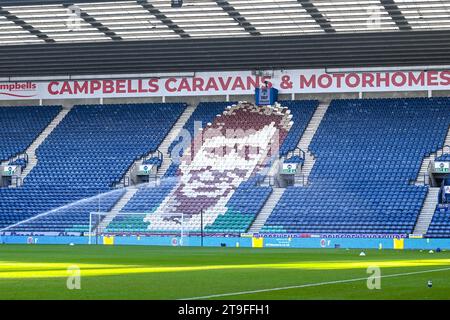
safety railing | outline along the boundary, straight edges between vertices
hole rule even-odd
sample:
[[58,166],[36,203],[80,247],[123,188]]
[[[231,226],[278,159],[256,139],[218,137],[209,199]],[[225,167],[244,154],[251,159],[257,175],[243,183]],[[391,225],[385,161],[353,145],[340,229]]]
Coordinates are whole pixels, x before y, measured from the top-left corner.
[[444,145],[442,148],[442,149],[437,152],[437,156],[441,156],[445,154],[450,154],[450,145]]
[[293,150],[288,152],[283,158],[284,161],[291,158],[295,156],[299,156],[304,161],[301,163],[299,163],[300,170],[303,168],[304,162],[306,158],[306,154],[304,150],[303,150],[298,147],[297,147]]
[[306,186],[308,183],[308,179],[306,175],[301,173],[299,174],[296,173],[294,176],[294,183],[295,185],[299,185]]

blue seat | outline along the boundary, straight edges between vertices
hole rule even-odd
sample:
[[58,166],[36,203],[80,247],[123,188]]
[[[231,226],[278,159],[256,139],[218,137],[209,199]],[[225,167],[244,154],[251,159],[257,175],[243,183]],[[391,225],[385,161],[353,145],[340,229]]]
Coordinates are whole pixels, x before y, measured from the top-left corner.
[[[156,104],[85,105],[75,106],[42,144],[37,151],[38,163],[26,178],[22,187],[11,189],[0,189],[0,228],[19,222],[39,214],[53,210],[50,214],[14,228],[13,231],[40,231],[41,221],[53,221],[51,231],[64,232],[85,229],[89,222],[89,213],[96,210],[109,211],[122,195],[120,192],[110,192],[134,161],[156,150],[187,106],[182,103],[160,103]],[[77,201],[107,192],[99,198],[78,203]],[[68,208],[62,206],[72,203]],[[75,214],[78,220],[73,220]]]
[[309,177],[310,185],[306,187],[288,187],[266,222],[261,232],[314,233],[377,233],[392,234],[412,232],[427,191],[427,187],[411,185],[417,176],[424,157],[442,147],[450,122],[450,98],[414,98],[410,99],[378,99],[336,100],[332,102],[311,143],[309,149],[317,159]]

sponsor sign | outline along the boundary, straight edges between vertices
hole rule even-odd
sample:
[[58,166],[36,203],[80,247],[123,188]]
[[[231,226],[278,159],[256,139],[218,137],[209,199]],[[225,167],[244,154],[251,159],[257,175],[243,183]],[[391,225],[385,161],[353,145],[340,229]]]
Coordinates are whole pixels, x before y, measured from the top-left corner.
[[252,233],[241,233],[240,236],[242,238],[251,238],[255,235]]
[[450,162],[434,162],[434,171],[440,173],[448,173],[450,168]]
[[295,174],[297,170],[297,164],[295,163],[283,163],[281,173],[284,174]]
[[279,247],[277,248],[284,247],[291,247],[291,238],[272,238],[271,241],[267,241],[265,247]]
[[151,172],[151,168],[152,170],[153,165],[141,165],[140,164],[138,173],[141,175],[149,175]]
[[63,80],[36,82],[10,82],[0,83],[0,100],[25,99],[56,99],[134,97],[172,96],[231,95],[249,94],[253,95],[256,88],[263,86],[266,81],[269,87],[277,88],[280,94],[305,93],[352,92],[399,91],[434,90],[450,90],[450,70],[407,71],[403,70],[381,71],[355,71],[348,69],[344,69],[340,72],[329,73],[324,69],[314,69],[302,70],[277,70],[257,75],[250,71],[220,72],[201,72],[188,76],[145,77],[137,79],[121,79]]
[[18,169],[18,167],[14,165],[8,165],[3,167],[2,175],[5,176],[12,176],[17,173]]
[[321,238],[319,239],[326,238],[324,239],[333,238],[407,238],[409,234],[289,234],[272,233],[268,234],[261,235],[267,238]]

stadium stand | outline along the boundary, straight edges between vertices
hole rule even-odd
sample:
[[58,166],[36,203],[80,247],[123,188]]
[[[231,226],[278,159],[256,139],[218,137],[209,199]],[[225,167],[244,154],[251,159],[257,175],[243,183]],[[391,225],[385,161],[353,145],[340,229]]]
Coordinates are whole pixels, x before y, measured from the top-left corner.
[[[286,189],[262,228],[260,233],[328,233],[403,234],[412,233],[429,187],[414,184],[424,158],[442,148],[450,121],[450,98],[410,98],[406,99],[378,99],[332,100],[308,150],[315,157],[315,164],[310,174],[308,186],[291,186]],[[117,215],[104,230],[110,233],[172,232],[179,227],[179,221],[169,215],[182,212],[188,216],[188,230],[195,232],[200,231],[199,212],[203,211],[206,234],[230,234],[247,232],[272,192],[272,186],[261,185],[267,171],[262,170],[272,164],[267,146],[261,146],[266,154],[255,162],[245,150],[243,159],[227,158],[233,148],[228,146],[219,160],[205,156],[209,151],[218,149],[229,143],[207,133],[218,131],[256,129],[259,135],[273,125],[279,133],[280,155],[285,157],[295,150],[318,105],[318,101],[282,101],[276,107],[257,107],[248,103],[214,102],[200,103],[183,127],[194,136],[194,121],[200,121],[201,133],[194,138],[207,137],[198,151],[178,137],[169,147],[183,157],[181,163],[172,163],[158,186],[138,186],[138,190],[122,208],[121,213],[139,213],[132,215]],[[131,105],[109,105],[75,106],[37,150],[39,162],[26,178],[24,187],[0,189],[0,228],[39,215],[35,218],[10,229],[14,232],[51,232],[66,233],[87,231],[89,213],[95,211],[109,212],[125,194],[125,190],[112,191],[133,162],[156,150],[185,109],[186,104],[135,104]],[[449,236],[450,231],[447,206],[438,205],[427,233],[429,237]],[[62,107],[41,107],[52,112],[39,114],[44,118],[41,126],[28,126],[36,133],[13,152],[9,152],[6,160],[23,151],[58,113]],[[287,163],[304,163],[301,154],[285,159]],[[154,157],[144,160],[145,164],[161,165],[161,158]],[[11,162],[26,167],[22,158]],[[246,144],[250,137],[238,136]],[[448,160],[445,153],[436,160]],[[200,181],[208,175],[209,182]],[[204,155],[197,159],[199,151]],[[17,108],[19,115],[23,108]],[[201,186],[194,182],[199,179]]]
[[[280,106],[274,106],[258,107],[246,102],[230,106],[199,134],[195,136],[191,148],[184,154],[179,166],[179,181],[170,194],[156,210],[148,215],[145,220],[150,222],[149,230],[156,231],[176,230],[180,227],[178,219],[160,217],[162,215],[182,213],[188,217],[189,221],[186,229],[194,231],[200,230],[200,214],[203,210],[203,218],[206,225],[213,223],[217,217],[227,211],[227,203],[241,183],[258,174],[266,164],[270,155],[271,147],[275,146],[278,152],[278,144],[284,140],[292,124],[288,109]],[[249,206],[262,196],[258,193],[250,192]]]
[[439,204],[437,206],[430,225],[428,230],[426,236],[431,238],[435,238],[450,237],[450,213],[449,206],[445,204]]
[[[256,185],[265,177],[256,175],[246,181],[243,181],[233,192],[231,197],[220,213],[212,216],[218,219],[210,218],[204,230],[209,233],[239,233],[247,231],[264,204],[272,189],[270,186],[265,187]],[[299,140],[318,104],[318,101],[303,100],[305,101],[280,101],[280,105],[286,108],[286,112],[290,117],[289,123],[291,127],[289,131],[281,131],[280,139],[282,143],[279,149],[281,155],[285,155],[290,151],[294,150]],[[154,212],[171,192],[177,183],[175,179],[166,179],[161,186],[153,188],[141,188],[121,212]],[[200,103],[184,127],[194,136],[194,122],[198,121],[203,128],[207,123],[216,123],[222,120],[220,113],[232,103],[226,102]],[[119,231],[121,227],[127,227],[124,229],[144,232],[150,223],[128,216],[119,216],[108,226],[107,231],[112,232]],[[235,119],[229,123],[229,129],[238,130],[245,130],[250,122],[252,128],[256,128],[257,124],[252,123],[252,113],[242,115],[244,119]],[[180,175],[179,164],[172,164],[165,177],[175,177]],[[172,143],[171,151],[179,144],[179,155],[183,154],[184,150],[181,136]],[[199,209],[203,204],[185,205],[183,211],[190,213],[191,208]],[[163,222],[156,231],[170,231],[170,223],[166,226]],[[223,162],[213,164],[217,170],[222,170]],[[199,225],[198,220],[191,228],[198,231]],[[180,201],[189,202],[187,198]]]
[[410,99],[381,99],[333,100],[310,146],[310,150],[317,159],[309,178],[310,184],[306,187],[288,187],[261,231],[265,233],[366,233],[403,234],[412,232],[427,191],[427,187],[410,184],[418,175],[422,159],[427,155],[442,147],[448,129],[450,116],[450,100],[446,98],[414,98]]
[[[61,106],[26,106],[22,107],[0,107],[0,161],[7,161],[25,151],[27,148],[45,128],[51,121],[61,110]],[[17,162],[15,161],[10,162],[10,164],[24,165],[23,159]]]
[[[181,103],[163,104],[88,105],[75,106],[58,126],[37,150],[38,162],[36,166],[25,179],[23,187],[11,189],[0,189],[0,227],[4,227],[77,201],[110,191],[136,159],[156,150],[187,105]],[[79,206],[75,204],[66,210],[64,207],[48,217],[41,216],[31,224],[22,224],[10,230],[15,231],[48,231],[63,232],[72,231],[81,225],[81,220],[87,226],[90,211],[94,208],[101,210],[109,210],[120,198],[123,193],[115,192],[105,196],[105,202],[98,209],[98,202],[95,198],[90,202],[83,201]]]
[[[126,205],[122,210],[122,212],[153,212],[165,198],[175,185],[175,179],[164,179],[158,188],[152,188],[146,187],[140,188],[136,194]],[[192,138],[194,135],[194,124],[199,125],[199,128],[203,128],[209,123],[211,123],[216,116],[224,111],[228,105],[235,103],[236,102],[201,102],[186,122],[183,128],[189,132]],[[172,142],[168,149],[170,153],[178,144],[181,148],[177,149],[179,156],[183,156],[184,148],[189,146],[183,143],[183,138],[182,135]],[[165,178],[177,176],[178,164],[172,163],[164,174]],[[159,161],[157,160],[151,160],[147,164]],[[114,223],[109,230],[114,231]],[[130,229],[134,229],[131,225]]]

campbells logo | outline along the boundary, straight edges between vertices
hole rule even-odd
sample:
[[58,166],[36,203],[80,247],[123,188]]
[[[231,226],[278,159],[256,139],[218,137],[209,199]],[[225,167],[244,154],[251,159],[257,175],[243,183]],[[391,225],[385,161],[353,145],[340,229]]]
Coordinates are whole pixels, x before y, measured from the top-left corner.
[[15,97],[32,97],[36,95],[34,93],[33,95],[27,94],[23,94],[20,92],[25,92],[29,93],[30,91],[34,91],[37,89],[37,85],[35,83],[27,82],[18,82],[14,83],[0,83],[0,95],[5,95]]

